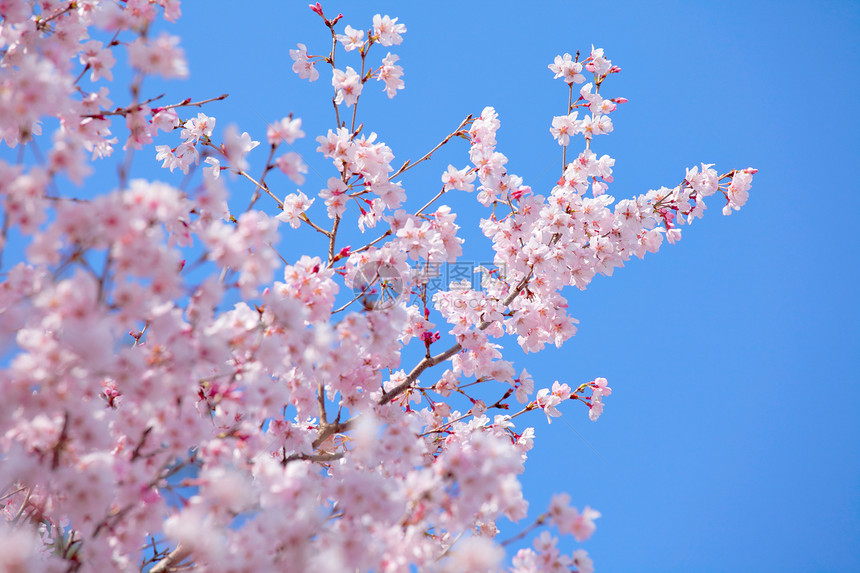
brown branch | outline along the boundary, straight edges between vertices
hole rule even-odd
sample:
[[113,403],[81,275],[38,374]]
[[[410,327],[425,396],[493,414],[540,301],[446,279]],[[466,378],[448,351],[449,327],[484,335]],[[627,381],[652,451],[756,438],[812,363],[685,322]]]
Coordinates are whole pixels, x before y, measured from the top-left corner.
[[[84,118],[92,118],[101,119],[107,116],[126,115],[162,98],[166,94],[160,94],[141,103],[136,103],[124,108],[118,107],[111,111],[105,111],[94,114],[86,114],[80,116]],[[201,107],[207,103],[223,100],[227,98],[229,94],[223,94],[220,96],[196,102],[192,102],[190,97],[178,103],[159,107],[152,111],[160,110],[171,109],[182,107]]]
[[447,136],[438,144],[426,154],[418,160],[412,163],[408,160],[393,174],[389,177],[389,181],[422,162],[428,160],[434,152],[447,143],[455,136],[459,134],[463,127],[472,121],[472,114],[469,114],[460,124],[456,130]]
[[185,559],[190,555],[191,551],[180,544],[162,560],[157,563],[148,573],[165,573],[177,569],[173,566],[179,563]]
[[368,249],[374,245],[392,234],[390,229],[376,239],[364,246],[351,252],[353,254],[362,252]]
[[[265,179],[270,170],[273,168],[272,161],[274,154],[277,148],[277,144],[271,144],[269,155],[265,163],[265,167],[259,181],[259,184],[255,190],[250,203],[246,210],[246,212],[250,211],[254,206],[260,196],[259,190],[262,188],[268,189]],[[281,207],[284,207],[281,202]]]
[[344,452],[336,452],[338,453],[322,454],[294,454],[287,457],[282,461],[282,465],[286,465],[293,461],[308,461],[322,463],[339,460],[344,457]]
[[314,223],[309,219],[305,213],[302,213],[299,217],[301,220],[310,226],[315,230],[320,233],[328,237],[330,236],[329,232],[323,229]]
[[205,104],[226,99],[230,95],[225,93],[219,96],[196,102],[192,102],[190,97],[179,103],[161,107],[157,108],[158,110],[171,109],[181,107],[201,107]]
[[[256,193],[261,189],[277,202],[279,208],[283,209],[283,202],[279,199],[270,191],[265,183],[261,183],[259,182],[246,172],[242,170],[237,170],[236,172],[237,174],[246,178],[255,184],[256,188],[255,193]],[[251,206],[253,206],[253,202]]]
[[415,213],[416,216],[421,214],[424,210],[428,208],[437,200],[443,196],[446,192],[445,186],[443,185],[442,189],[429,201],[420,209]]

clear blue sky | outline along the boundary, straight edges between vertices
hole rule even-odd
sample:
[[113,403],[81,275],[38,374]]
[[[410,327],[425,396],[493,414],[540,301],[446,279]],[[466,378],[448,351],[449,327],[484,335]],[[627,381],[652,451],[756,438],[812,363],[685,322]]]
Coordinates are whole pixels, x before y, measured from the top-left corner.
[[[860,198],[857,94],[860,89],[860,4],[853,2],[590,2],[364,2],[323,2],[327,14],[345,13],[343,23],[366,29],[375,12],[397,16],[408,28],[403,44],[389,49],[400,56],[407,89],[389,102],[375,82],[366,86],[358,118],[392,147],[398,163],[423,154],[468,115],[492,104],[500,115],[499,149],[509,157],[508,169],[545,194],[559,175],[560,151],[548,132],[552,117],[563,112],[567,92],[546,68],[556,54],[600,46],[624,72],[606,82],[605,93],[631,100],[614,114],[615,132],[596,141],[594,150],[617,158],[611,194],[619,199],[682,180],[685,167],[712,162],[720,172],[752,166],[759,169],[746,209],[725,218],[715,197],[706,218],[685,229],[682,242],[594,282],[586,292],[568,292],[572,314],[581,320],[579,334],[561,349],[525,357],[511,353],[545,387],[557,379],[574,384],[604,375],[615,389],[599,422],[593,424],[576,404],[566,404],[564,417],[549,426],[538,412],[529,421],[539,436],[523,481],[535,516],[554,492],[569,491],[577,505],[589,504],[604,513],[594,537],[585,544],[599,571],[859,571],[860,563],[860,364],[857,296]],[[265,123],[295,112],[309,137],[295,146],[324,180],[332,175],[330,163],[314,153],[313,138],[333,126],[328,73],[312,85],[292,74],[288,50],[302,41],[312,53],[323,53],[329,41],[319,18],[299,2],[184,2],[182,19],[170,29],[183,37],[192,78],[166,86],[171,101],[230,93],[230,98],[207,109],[222,129],[230,120],[264,141]],[[449,162],[462,168],[468,161],[466,142],[456,142],[429,165],[414,170],[403,182],[417,207],[439,189],[441,173]],[[473,227],[485,211],[469,196],[454,197],[467,240],[466,252],[487,253],[487,243]],[[303,190],[315,194],[323,184],[312,171]],[[274,179],[285,193],[296,190],[285,178]],[[387,49],[375,46],[370,59],[379,60]],[[264,159],[262,149],[249,157],[256,166]],[[236,180],[233,192],[248,191]]]

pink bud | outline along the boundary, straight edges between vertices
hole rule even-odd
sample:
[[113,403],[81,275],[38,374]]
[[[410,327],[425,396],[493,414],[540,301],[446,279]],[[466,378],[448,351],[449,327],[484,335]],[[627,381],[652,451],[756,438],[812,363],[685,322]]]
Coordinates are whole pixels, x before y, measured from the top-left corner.
[[511,198],[517,200],[518,200],[525,195],[531,192],[531,187],[527,186],[522,186],[518,188],[518,189],[511,193]]

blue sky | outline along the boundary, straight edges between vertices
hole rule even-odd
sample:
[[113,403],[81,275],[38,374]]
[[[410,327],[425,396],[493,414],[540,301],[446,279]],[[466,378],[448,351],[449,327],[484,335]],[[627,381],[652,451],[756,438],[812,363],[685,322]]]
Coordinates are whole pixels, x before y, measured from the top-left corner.
[[[613,116],[616,132],[596,140],[593,150],[616,157],[612,195],[619,199],[682,180],[685,168],[706,161],[722,172],[749,166],[759,168],[747,207],[724,218],[715,196],[706,218],[685,229],[683,241],[594,281],[586,292],[566,292],[581,329],[562,349],[524,357],[510,340],[511,357],[534,374],[539,388],[559,379],[572,385],[605,375],[614,391],[599,422],[593,424],[578,404],[566,404],[563,418],[548,426],[539,412],[527,420],[538,436],[523,480],[535,516],[554,492],[569,491],[576,505],[588,504],[603,512],[596,535],[585,544],[599,571],[860,571],[860,375],[857,289],[858,211],[860,48],[860,4],[853,2],[588,3],[403,2],[324,2],[326,14],[345,13],[342,23],[366,29],[376,12],[398,17],[408,28],[403,44],[389,49],[400,56],[407,89],[389,101],[375,82],[366,86],[358,117],[394,150],[397,163],[421,156],[470,114],[491,104],[500,115],[499,149],[509,157],[508,169],[545,194],[560,174],[560,149],[548,133],[551,119],[565,110],[566,89],[546,68],[556,54],[600,46],[623,71],[606,82],[602,94],[630,99]],[[206,108],[222,128],[231,121],[263,141],[266,124],[293,111],[309,136],[295,145],[313,168],[302,190],[313,194],[333,172],[329,162],[314,153],[313,138],[333,126],[328,74],[312,85],[292,74],[288,50],[302,41],[313,54],[327,50],[326,29],[303,2],[184,2],[182,20],[168,28],[181,36],[190,63],[191,79],[164,85],[169,101],[230,93],[229,99]],[[453,142],[434,161],[412,170],[403,182],[416,208],[439,190],[441,173],[450,162],[462,168],[468,161],[466,142]],[[468,254],[484,261],[489,246],[475,225],[486,212],[468,194],[447,201],[458,211]],[[296,186],[272,175],[284,195]],[[388,49],[375,46],[370,60],[379,61]],[[233,194],[249,190],[235,180]],[[249,158],[259,165],[265,150]]]

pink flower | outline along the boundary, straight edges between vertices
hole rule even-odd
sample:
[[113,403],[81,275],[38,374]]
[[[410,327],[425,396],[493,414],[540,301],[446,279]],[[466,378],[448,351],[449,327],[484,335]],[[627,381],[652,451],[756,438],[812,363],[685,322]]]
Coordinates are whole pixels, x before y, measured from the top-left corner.
[[283,211],[275,217],[280,221],[289,223],[292,228],[299,228],[301,220],[300,217],[313,203],[315,199],[309,199],[304,193],[300,192],[297,194],[291,194],[286,196],[283,202]]
[[396,94],[397,90],[404,89],[404,81],[400,79],[403,74],[403,68],[394,64],[399,60],[398,56],[389,53],[383,60],[380,68],[377,74],[377,81],[384,81],[385,85],[384,90],[389,98],[393,98]]
[[586,66],[586,68],[597,76],[601,76],[607,74],[612,67],[611,61],[604,57],[604,50],[600,48],[595,49],[592,45],[592,49],[590,55],[590,61]]
[[573,554],[573,562],[577,569],[577,573],[594,573],[594,567],[592,559],[588,555],[587,551],[580,549],[576,549]]
[[547,512],[550,520],[558,529],[561,534],[571,534],[580,542],[589,538],[596,528],[594,520],[600,517],[601,513],[586,506],[581,513],[575,508],[570,505],[570,496],[565,493],[553,495]]
[[30,3],[25,0],[5,0],[0,3],[0,15],[9,24],[17,24],[25,21],[32,15],[32,8]]
[[284,141],[291,145],[298,139],[305,137],[305,132],[301,130],[302,119],[298,118],[292,118],[288,117],[280,120],[269,125],[267,132],[267,139],[271,145],[277,145]]
[[210,156],[203,161],[209,166],[204,168],[204,173],[209,177],[213,179],[219,179],[221,169],[220,162],[217,158]]
[[593,389],[593,396],[601,397],[610,395],[612,391],[610,387],[608,387],[608,381],[604,378],[600,377],[593,380],[590,384]]
[[246,131],[240,135],[235,125],[229,125],[224,132],[224,141],[222,148],[233,169],[240,170],[244,170],[248,168],[248,163],[245,156],[260,144],[256,141],[252,141],[250,136]]
[[129,135],[124,148],[141,149],[145,146],[153,142],[153,138],[157,133],[157,128],[146,119],[150,111],[148,107],[144,105],[126,115],[126,125],[129,131]]
[[613,127],[611,119],[605,115],[596,116],[594,115],[583,117],[582,131],[587,139],[591,139],[594,135],[605,134],[609,133],[613,131]]
[[363,45],[366,35],[364,31],[359,29],[360,30],[353,29],[350,25],[346,25],[344,32],[346,33],[337,35],[337,39],[344,47],[346,51],[352,51],[359,48]]
[[45,549],[43,541],[32,529],[11,526],[5,519],[0,528],[0,566],[0,570],[12,572],[17,571],[33,571],[44,570],[45,564],[43,557]]
[[739,210],[746,202],[748,198],[748,191],[750,188],[753,175],[745,171],[735,172],[727,191],[728,204],[723,209],[723,214],[727,215],[731,214],[732,210]]
[[580,89],[580,96],[588,102],[588,106],[593,115],[596,116],[610,113],[616,109],[616,104],[611,100],[604,100],[604,98],[597,93],[592,93],[591,90],[595,87],[593,83],[589,82]]
[[716,191],[718,187],[718,175],[716,171],[711,169],[712,165],[701,163],[701,173],[697,166],[686,170],[686,180],[699,195],[706,197],[713,195]]
[[443,573],[483,572],[497,571],[505,555],[504,550],[501,546],[497,545],[491,540],[483,537],[472,536],[464,539],[457,543],[440,570]]
[[561,146],[565,146],[569,144],[570,137],[578,133],[582,132],[582,122],[577,121],[578,112],[574,112],[565,116],[558,116],[554,117],[552,122],[551,133]]
[[554,59],[554,63],[547,67],[555,74],[553,79],[563,78],[566,83],[571,84],[575,83],[579,84],[585,82],[585,77],[580,73],[582,70],[582,63],[574,62],[570,53],[565,53],[564,56],[557,55]]
[[470,192],[474,190],[474,186],[472,183],[476,177],[475,171],[467,167],[457,170],[453,165],[449,165],[447,171],[442,176],[442,180],[445,190],[455,189]]
[[357,102],[363,86],[358,75],[352,67],[347,67],[345,72],[337,69],[333,69],[332,85],[337,90],[335,100],[336,104],[345,103],[349,108]]
[[171,172],[178,166],[178,160],[170,146],[166,145],[160,145],[155,148],[157,152],[156,157],[156,161],[163,161],[162,168],[169,168]]
[[373,35],[380,44],[384,46],[399,45],[402,41],[401,35],[407,31],[405,25],[397,23],[398,18],[391,19],[388,15],[384,16],[378,14],[373,17]]
[[308,79],[312,82],[319,78],[319,73],[316,69],[314,63],[308,59],[307,48],[303,43],[298,43],[298,49],[290,49],[290,57],[295,61],[291,69],[298,74],[301,79]]
[[603,412],[604,406],[600,397],[596,398],[592,398],[591,404],[589,408],[589,417],[591,421],[596,421]]
[[112,81],[113,77],[111,69],[116,61],[110,49],[104,49],[102,42],[92,40],[83,45],[79,60],[81,63],[88,67],[91,71],[90,80],[94,82],[103,77],[108,81]]
[[188,69],[183,50],[178,47],[179,38],[162,32],[157,38],[148,41],[142,37],[134,41],[128,46],[129,60],[130,64],[135,68],[146,74],[156,74],[166,78],[185,78],[188,74]]
[[320,191],[319,196],[324,200],[327,207],[329,217],[333,219],[340,216],[344,213],[347,198],[346,194],[347,186],[342,180],[336,177],[330,177],[327,183],[327,188]]
[[532,376],[528,373],[526,369],[524,368],[519,378],[515,380],[515,396],[519,403],[526,403],[530,394],[534,391],[534,385]]
[[305,178],[302,174],[308,172],[308,167],[304,162],[299,154],[295,152],[289,152],[277,158],[275,163],[280,170],[292,180],[295,184],[300,185],[304,184]]
[[572,534],[577,541],[581,542],[587,540],[593,533],[597,529],[594,520],[602,516],[599,512],[587,506],[583,510],[581,514],[574,519],[570,533]]
[[442,396],[445,397],[449,396],[452,391],[456,391],[458,387],[458,380],[451,370],[446,370],[440,379],[434,386],[434,390]]
[[380,197],[370,201],[369,209],[364,209],[358,220],[358,225],[361,232],[364,232],[366,228],[373,228],[381,218],[386,208],[385,202]]
[[165,132],[170,132],[180,125],[180,119],[174,109],[163,109],[156,112],[152,119],[152,124],[158,129]]
[[188,120],[183,124],[183,128],[181,132],[181,136],[187,143],[196,143],[202,138],[207,138],[211,137],[216,121],[215,117],[210,117],[202,113],[198,113],[197,118],[192,118]]
[[544,388],[538,391],[535,401],[535,403],[538,407],[542,408],[547,417],[547,421],[551,424],[551,417],[557,417],[561,416],[561,412],[555,407],[562,402],[555,394],[551,393],[549,389]]

